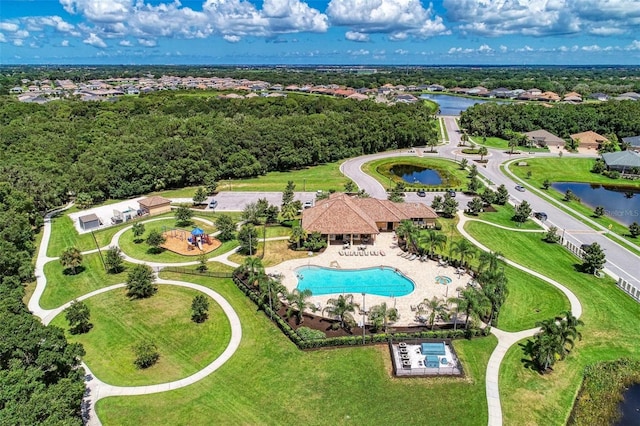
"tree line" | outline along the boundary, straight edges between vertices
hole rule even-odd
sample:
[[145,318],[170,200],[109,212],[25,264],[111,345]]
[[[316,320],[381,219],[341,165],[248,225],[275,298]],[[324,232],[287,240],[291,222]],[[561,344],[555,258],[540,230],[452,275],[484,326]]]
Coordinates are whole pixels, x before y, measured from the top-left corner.
[[213,179],[254,177],[273,170],[283,171],[297,169],[359,155],[426,144],[427,140],[437,138],[434,122],[427,108],[420,104],[388,106],[367,101],[361,102],[317,96],[290,95],[286,98],[260,98],[236,100],[179,95],[175,93],[158,93],[137,98],[124,98],[115,103],[107,102],[54,101],[44,105],[22,104],[8,98],[0,98],[0,172],[9,183],[32,194],[40,210],[63,203],[70,194],[90,193],[95,202],[107,198],[126,198],[156,190],[202,184]]
[[537,103],[497,104],[493,103],[477,104],[468,109],[461,114],[460,124],[469,134],[479,136],[495,136],[510,140],[513,132],[527,132],[541,129],[545,129],[562,138],[568,139],[569,135],[591,130],[604,136],[614,135],[617,139],[640,134],[640,102],[632,101],[609,101],[600,103],[578,104],[555,104],[551,106]]
[[31,314],[23,302],[25,283],[32,281],[34,269],[31,261],[35,250],[34,228],[43,221],[28,193],[17,190],[7,183],[0,183],[0,333],[2,340],[0,349],[0,423],[18,425],[54,424],[59,425],[82,425],[81,402],[85,391],[84,372],[79,366],[79,359],[85,353],[81,345],[68,343],[61,328],[43,325],[40,320]]

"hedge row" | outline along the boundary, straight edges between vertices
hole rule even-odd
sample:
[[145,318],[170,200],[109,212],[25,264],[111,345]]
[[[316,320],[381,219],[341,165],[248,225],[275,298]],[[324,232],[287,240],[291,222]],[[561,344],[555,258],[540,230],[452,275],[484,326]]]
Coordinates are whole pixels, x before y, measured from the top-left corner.
[[382,333],[362,336],[348,336],[308,340],[304,340],[277,312],[272,310],[270,306],[261,303],[256,292],[251,289],[238,277],[234,276],[233,281],[260,309],[264,311],[288,338],[301,349],[309,349],[329,347],[352,346],[381,343],[385,343],[391,340],[418,339],[430,338],[447,339],[458,339],[465,338],[469,339],[474,337],[485,336],[490,333],[490,326],[484,329],[476,328],[452,330],[426,331],[407,333]]
[[405,192],[416,192],[420,190],[424,190],[426,192],[445,192],[453,190],[454,191],[458,192],[462,192],[465,190],[462,188],[455,188],[433,187],[427,187],[423,188],[417,187],[406,187]]

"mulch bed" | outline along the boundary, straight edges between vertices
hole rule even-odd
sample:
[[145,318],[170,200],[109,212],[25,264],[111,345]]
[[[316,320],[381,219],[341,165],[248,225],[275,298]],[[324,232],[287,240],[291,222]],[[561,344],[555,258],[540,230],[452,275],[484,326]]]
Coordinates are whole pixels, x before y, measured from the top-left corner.
[[[166,238],[166,242],[161,247],[181,255],[190,256],[199,256],[203,252],[206,254],[213,251],[223,244],[215,238],[209,237],[211,244],[203,243],[203,251],[201,252],[197,246],[193,246],[187,242],[187,238],[191,234],[187,231],[167,231],[162,234]],[[179,234],[183,236],[183,239],[179,238]],[[178,232],[184,232],[181,234]]]
[[[337,321],[308,313],[303,314],[304,320],[302,324],[297,324],[295,315],[293,315],[287,320],[286,315],[287,307],[283,305],[278,312],[281,318],[287,322],[294,330],[304,326],[312,329],[319,330],[325,333],[327,338],[349,336],[362,336],[362,327],[353,327],[350,333],[343,329],[331,329],[332,324],[336,323]],[[427,326],[416,326],[394,327],[389,326],[387,332],[402,333],[406,333],[427,331],[431,331],[431,328]],[[450,325],[443,327],[434,326],[434,331],[445,329],[454,328]],[[371,331],[370,327],[366,327],[365,334],[376,334]],[[376,333],[382,333],[382,330],[377,330]]]

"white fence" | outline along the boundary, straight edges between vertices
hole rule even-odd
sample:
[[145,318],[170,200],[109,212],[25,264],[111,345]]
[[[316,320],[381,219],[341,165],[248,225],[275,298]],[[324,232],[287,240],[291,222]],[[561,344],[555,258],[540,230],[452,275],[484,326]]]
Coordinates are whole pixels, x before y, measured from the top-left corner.
[[640,302],[640,289],[633,286],[633,285],[621,278],[619,278],[617,284],[617,286],[634,299],[639,302]]

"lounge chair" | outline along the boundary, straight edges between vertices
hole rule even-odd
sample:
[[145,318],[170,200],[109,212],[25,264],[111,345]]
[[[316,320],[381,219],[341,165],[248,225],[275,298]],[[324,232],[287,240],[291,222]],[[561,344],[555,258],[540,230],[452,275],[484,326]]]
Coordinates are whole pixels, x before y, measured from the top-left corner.
[[343,251],[339,251],[339,255],[342,256],[344,255],[344,252]]
[[385,252],[384,251],[380,251],[380,255],[383,256],[385,256]]
[[369,255],[369,252],[365,250],[363,250],[364,255],[367,256]]
[[418,256],[414,254],[412,256],[407,259],[411,261],[412,261],[416,259]]

